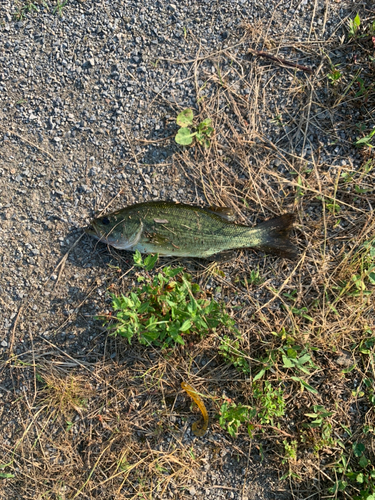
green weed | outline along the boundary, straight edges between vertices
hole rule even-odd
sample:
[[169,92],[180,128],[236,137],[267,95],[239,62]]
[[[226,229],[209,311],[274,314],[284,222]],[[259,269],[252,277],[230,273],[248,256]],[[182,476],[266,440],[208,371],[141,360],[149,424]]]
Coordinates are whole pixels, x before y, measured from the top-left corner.
[[375,128],[373,128],[373,130],[368,134],[364,137],[360,138],[357,138],[356,142],[354,144],[358,147],[373,147],[373,144],[372,146],[371,141],[373,137],[375,134]]
[[327,77],[333,85],[341,79],[342,75],[341,71],[338,68],[339,65],[332,65],[331,68],[331,70]]
[[[112,335],[119,335],[127,338],[130,344],[134,337],[142,344],[152,344],[163,347],[178,344],[184,345],[183,335],[196,334],[203,337],[220,326],[224,326],[231,331],[237,332],[234,326],[235,323],[224,310],[224,305],[219,303],[212,299],[200,298],[200,286],[191,282],[191,276],[183,271],[181,267],[173,269],[167,266],[153,277],[149,275],[138,277],[139,286],[134,288],[127,296],[122,295],[118,297],[112,294],[112,306],[115,313],[96,317],[104,321]],[[158,255],[146,257],[144,262],[140,253],[136,252],[134,256],[134,264],[149,271],[154,267]]]
[[360,248],[346,266],[346,275],[344,279],[332,287],[333,290],[338,290],[339,293],[333,304],[334,305],[339,299],[345,295],[354,297],[359,296],[370,296],[373,292],[370,288],[375,285],[375,239],[363,242]]
[[313,420],[308,423],[304,423],[302,427],[313,429],[317,428],[321,430],[319,436],[315,441],[314,446],[314,450],[315,454],[318,454],[320,450],[334,446],[340,445],[340,446],[344,447],[343,443],[337,439],[332,436],[332,424],[328,420],[333,414],[333,412],[328,411],[321,405],[313,405],[313,412],[304,414],[308,417]]
[[283,390],[281,387],[275,388],[272,385],[270,381],[265,381],[263,388],[260,384],[255,384],[253,394],[254,398],[258,401],[259,407],[257,413],[257,417],[261,425],[269,424],[274,425],[274,418],[279,418],[285,415],[285,403]]
[[282,116],[281,114],[277,114],[272,120],[271,118],[271,123],[272,123],[280,127],[283,127],[283,123]]
[[349,20],[349,33],[348,31],[349,38],[353,38],[357,35],[361,22],[359,14],[357,12],[357,14],[353,20]]
[[195,127],[193,122],[194,118],[193,111],[189,108],[179,113],[176,120],[177,123],[180,127],[175,138],[176,142],[181,145],[189,145],[193,143],[194,138],[198,143],[206,148],[210,146],[210,138],[215,130],[211,126],[211,119],[207,118],[201,122]]
[[220,416],[219,421],[220,425],[223,429],[227,430],[232,437],[236,437],[239,429],[242,423],[247,422],[254,418],[256,414],[256,410],[252,409],[251,407],[240,404],[231,403],[227,401],[222,404],[220,411]]
[[30,0],[28,0],[20,6],[14,15],[15,20],[20,21],[24,19],[27,14],[32,12],[35,11],[39,11],[38,7]]
[[[319,196],[316,196],[316,199],[325,202],[325,206],[328,211],[333,214],[340,212],[341,208],[341,207],[337,202],[337,200],[332,199],[327,197],[327,198]],[[346,181],[350,183],[350,179]]]
[[[266,371],[271,370],[277,366],[279,370],[284,370],[288,375],[290,374],[290,379],[299,383],[302,391],[306,389],[315,395],[318,391],[310,385],[308,383],[304,378],[311,375],[311,371],[319,369],[314,363],[308,347],[303,348],[293,343],[293,339],[287,336],[284,330],[285,337],[281,337],[287,340],[287,344],[274,349],[270,350],[267,357],[259,360],[262,364],[262,367],[258,373],[254,376],[253,381],[254,382],[261,379],[265,375]],[[275,332],[271,332],[275,335],[280,336]],[[290,372],[295,373],[291,376]],[[283,365],[279,365],[281,361]]]
[[296,461],[297,457],[297,446],[298,444],[296,440],[293,440],[289,442],[287,440],[283,440],[284,448],[284,455],[285,457],[282,462],[283,464],[287,462],[294,461]]
[[241,283],[246,289],[250,286],[258,286],[264,282],[264,280],[260,275],[259,267],[258,265],[257,269],[252,269],[249,275],[245,276],[241,278],[240,277],[236,277],[234,281],[236,283]]
[[220,409],[220,415],[219,422],[222,428],[228,431],[232,437],[236,437],[239,429],[242,423],[247,423],[248,436],[253,437],[253,431],[257,426],[261,427],[265,425],[274,425],[274,419],[279,418],[285,415],[285,402],[282,387],[274,388],[271,382],[267,381],[263,384],[253,384],[253,396],[256,403],[256,408],[232,402],[228,400],[224,402]]
[[56,7],[54,8],[53,13],[55,14],[57,13],[60,17],[62,16],[63,8],[67,5],[68,1],[69,0],[63,0],[60,4],[60,1],[58,0],[57,3]]
[[375,500],[375,468],[373,463],[367,458],[365,445],[359,441],[352,444],[352,454],[350,455],[343,453],[334,466],[335,471],[337,476],[341,475],[341,479],[337,479],[334,485],[329,489],[329,493],[335,495],[339,492],[345,492],[347,497],[353,498],[353,500]]
[[219,348],[219,352],[223,357],[226,362],[232,364],[240,371],[246,374],[250,373],[250,369],[249,364],[246,358],[246,353],[239,348],[239,340],[232,340],[229,336],[225,335],[221,340]]

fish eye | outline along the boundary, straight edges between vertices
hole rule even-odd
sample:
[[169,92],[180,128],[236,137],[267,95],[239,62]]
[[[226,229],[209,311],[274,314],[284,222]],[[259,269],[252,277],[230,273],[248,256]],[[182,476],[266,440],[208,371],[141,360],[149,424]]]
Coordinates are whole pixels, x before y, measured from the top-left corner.
[[101,219],[101,223],[104,225],[108,225],[110,222],[109,218],[108,217],[104,217]]

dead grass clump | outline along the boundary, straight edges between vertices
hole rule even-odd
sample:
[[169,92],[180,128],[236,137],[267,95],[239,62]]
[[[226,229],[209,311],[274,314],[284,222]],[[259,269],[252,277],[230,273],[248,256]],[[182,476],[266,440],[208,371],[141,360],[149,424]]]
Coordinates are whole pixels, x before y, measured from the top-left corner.
[[53,368],[49,365],[42,365],[38,364],[37,380],[42,387],[38,392],[38,398],[37,400],[39,404],[45,406],[48,412],[55,412],[65,418],[76,412],[81,413],[87,406],[88,401],[92,395],[93,390],[83,375],[75,373],[65,373]]

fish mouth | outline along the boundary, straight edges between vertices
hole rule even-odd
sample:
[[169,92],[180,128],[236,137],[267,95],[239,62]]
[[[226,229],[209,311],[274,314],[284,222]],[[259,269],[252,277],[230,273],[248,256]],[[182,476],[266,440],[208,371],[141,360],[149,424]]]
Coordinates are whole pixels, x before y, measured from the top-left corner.
[[100,228],[97,228],[96,224],[93,221],[92,223],[83,229],[85,233],[94,238],[98,240],[100,241],[98,242],[106,243],[110,244],[111,243],[109,235],[103,234],[100,230]]
[[101,241],[106,242],[106,238],[98,229],[94,223],[92,223],[83,229],[85,233],[92,237]]
[[89,225],[83,229],[85,233],[91,236],[97,237],[98,235],[96,230],[94,226],[94,225],[91,224]]

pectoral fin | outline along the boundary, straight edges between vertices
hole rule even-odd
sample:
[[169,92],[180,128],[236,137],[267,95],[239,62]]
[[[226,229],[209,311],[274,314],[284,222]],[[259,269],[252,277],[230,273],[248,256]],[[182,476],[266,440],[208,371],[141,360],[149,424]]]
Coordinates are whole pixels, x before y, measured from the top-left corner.
[[236,219],[236,215],[233,209],[228,207],[221,207],[211,206],[205,209],[215,214],[228,221],[233,221]]

